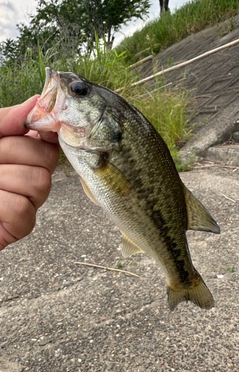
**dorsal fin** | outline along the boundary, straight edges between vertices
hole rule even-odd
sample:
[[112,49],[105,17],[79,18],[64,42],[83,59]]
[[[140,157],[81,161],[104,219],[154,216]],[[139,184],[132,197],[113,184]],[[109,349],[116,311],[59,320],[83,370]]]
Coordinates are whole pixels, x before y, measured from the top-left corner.
[[121,231],[122,235],[121,251],[123,256],[125,258],[131,255],[144,252],[141,248],[136,245],[126,234]]
[[184,185],[184,191],[187,211],[188,223],[187,229],[205,231],[212,232],[218,234],[220,233],[220,228],[216,222],[209,213],[199,200],[195,198],[191,192]]

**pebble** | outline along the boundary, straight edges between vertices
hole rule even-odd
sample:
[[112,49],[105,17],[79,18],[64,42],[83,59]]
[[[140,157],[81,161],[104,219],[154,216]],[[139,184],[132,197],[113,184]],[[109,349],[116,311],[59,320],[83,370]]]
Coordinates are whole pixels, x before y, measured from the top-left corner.
[[232,136],[233,140],[238,143],[239,143],[239,131],[235,132],[234,132]]

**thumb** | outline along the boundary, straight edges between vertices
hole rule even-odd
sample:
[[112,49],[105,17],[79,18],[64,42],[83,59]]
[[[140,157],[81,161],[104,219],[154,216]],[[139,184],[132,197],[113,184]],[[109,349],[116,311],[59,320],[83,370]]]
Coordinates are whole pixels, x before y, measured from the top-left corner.
[[28,114],[35,105],[39,95],[35,95],[26,101],[21,104],[15,106],[4,108],[0,108],[0,138],[7,136],[16,135],[25,135],[29,130],[24,127],[24,123]]

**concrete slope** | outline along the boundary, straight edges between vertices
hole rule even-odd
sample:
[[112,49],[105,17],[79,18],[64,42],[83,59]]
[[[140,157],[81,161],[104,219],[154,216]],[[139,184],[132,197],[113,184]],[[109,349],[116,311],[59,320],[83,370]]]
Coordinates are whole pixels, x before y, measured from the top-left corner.
[[[196,110],[197,114],[189,124],[192,127],[194,135],[181,150],[181,157],[184,162],[191,162],[192,159],[207,158],[207,151],[210,147],[227,142],[234,143],[238,146],[233,148],[237,158],[236,165],[239,166],[239,127],[239,61],[238,57],[239,53],[239,42],[238,44],[211,55],[172,72],[165,73],[163,77],[165,84],[171,83],[174,88],[183,86],[191,90],[192,99],[193,105]],[[239,40],[239,15],[206,30],[190,36],[163,51],[139,68],[139,70],[143,76],[148,76],[174,65],[190,60],[214,49],[222,46],[233,41]],[[220,161],[221,157],[223,153],[217,156],[219,149],[213,155],[213,161]],[[148,83],[152,87],[154,80]],[[212,153],[208,159],[212,160]],[[226,157],[222,160],[227,161]]]

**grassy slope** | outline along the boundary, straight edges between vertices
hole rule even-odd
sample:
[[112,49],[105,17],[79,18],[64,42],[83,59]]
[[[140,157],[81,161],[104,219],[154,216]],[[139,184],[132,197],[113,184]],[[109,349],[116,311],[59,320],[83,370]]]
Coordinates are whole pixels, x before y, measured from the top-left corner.
[[[120,45],[116,48],[119,53],[124,50],[127,51],[127,58],[129,63],[133,63],[142,58],[148,55],[157,53],[175,43],[192,34],[201,31],[207,27],[215,25],[222,21],[230,18],[239,13],[239,0],[195,0],[190,2],[189,2],[172,14],[166,13],[159,19],[149,22],[142,30],[138,31],[132,36],[124,39]],[[233,28],[233,22],[230,27]]]
[[[0,107],[13,105],[23,101],[33,94],[41,92],[44,80],[44,70],[47,65],[56,70],[72,71],[113,90],[123,86],[128,87],[121,94],[131,102],[136,105],[156,128],[165,140],[175,160],[177,159],[177,147],[188,138],[187,125],[189,119],[187,107],[189,100],[189,92],[181,90],[174,92],[168,88],[152,93],[146,90],[143,86],[130,88],[131,83],[139,79],[135,72],[128,68],[131,63],[149,54],[156,53],[189,35],[225,19],[228,19],[239,12],[239,0],[196,0],[187,4],[172,14],[164,14],[161,18],[147,24],[141,31],[137,31],[133,36],[124,40],[116,49],[109,53],[103,50],[98,43],[96,47],[95,58],[83,57],[78,59],[72,58],[72,51],[64,49],[62,54],[58,45],[43,55],[39,46],[38,55],[30,50],[23,59],[5,67],[0,67]],[[163,82],[159,80],[158,89],[162,86]]]

